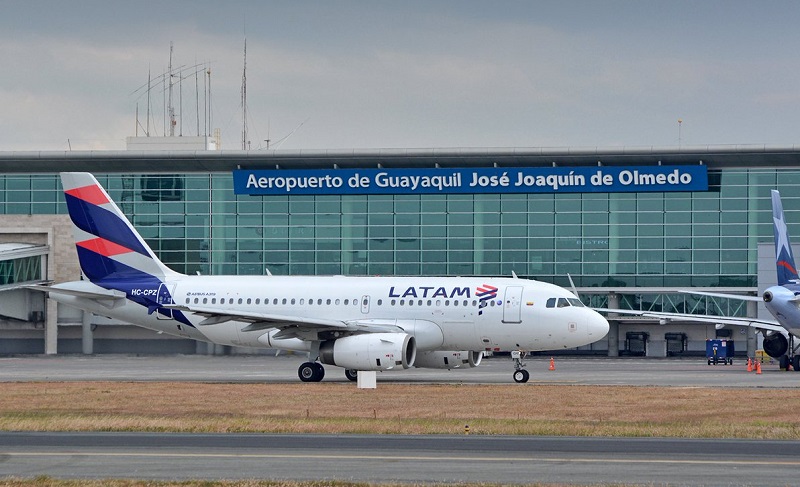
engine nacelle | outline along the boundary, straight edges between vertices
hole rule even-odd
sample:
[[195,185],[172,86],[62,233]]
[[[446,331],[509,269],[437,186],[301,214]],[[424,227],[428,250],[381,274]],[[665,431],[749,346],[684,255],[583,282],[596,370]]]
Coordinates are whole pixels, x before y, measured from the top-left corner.
[[770,357],[779,358],[788,352],[788,340],[781,332],[775,332],[771,334],[764,336],[763,343],[763,349]]
[[431,351],[429,352],[422,352],[418,353],[414,366],[418,368],[450,369],[466,367],[476,367],[481,363],[483,356],[483,351]]
[[417,350],[414,337],[404,333],[366,333],[323,342],[320,347],[320,362],[358,371],[374,371],[389,370],[399,367],[406,369],[414,365]]

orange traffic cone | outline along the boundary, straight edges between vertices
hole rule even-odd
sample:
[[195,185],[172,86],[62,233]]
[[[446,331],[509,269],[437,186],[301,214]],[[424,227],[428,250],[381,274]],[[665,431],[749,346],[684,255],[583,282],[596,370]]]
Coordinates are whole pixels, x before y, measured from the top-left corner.
[[747,368],[747,372],[752,372],[753,370],[753,366],[752,361],[750,357],[748,357]]
[[762,370],[760,361],[756,361],[756,374],[760,375],[762,374]]
[[550,362],[549,369],[550,371],[554,371],[555,370],[555,366],[553,357],[551,357]]

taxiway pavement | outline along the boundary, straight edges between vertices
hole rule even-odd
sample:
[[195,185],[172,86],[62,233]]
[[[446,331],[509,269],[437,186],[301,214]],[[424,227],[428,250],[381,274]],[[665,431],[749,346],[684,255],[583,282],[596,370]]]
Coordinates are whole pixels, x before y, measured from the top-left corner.
[[[82,355],[0,357],[0,382],[18,381],[191,381],[214,382],[298,382],[297,367],[305,360],[302,355],[213,356],[191,355],[172,356]],[[554,358],[555,370],[549,371],[550,357],[538,356],[526,360],[531,384],[616,385],[693,387],[748,387],[775,388],[800,387],[800,373],[781,371],[776,364],[765,364],[760,375],[746,371],[746,362],[738,360],[732,365],[707,365],[706,358],[694,357],[676,359],[620,358],[558,356]],[[484,359],[479,367],[453,370],[411,369],[378,373],[378,388],[381,382],[418,383],[452,382],[461,383],[513,384],[511,359],[506,356]],[[324,381],[347,381],[342,368],[327,366]]]
[[591,438],[569,437],[326,435],[95,433],[0,433],[0,476],[31,477],[42,474],[60,478],[100,479],[104,478],[167,479],[247,479],[334,480],[379,483],[391,482],[438,483],[475,482],[510,485],[536,483],[618,484],[730,486],[734,485],[775,486],[796,485],[796,473],[800,467],[793,441],[702,440],[647,438]]

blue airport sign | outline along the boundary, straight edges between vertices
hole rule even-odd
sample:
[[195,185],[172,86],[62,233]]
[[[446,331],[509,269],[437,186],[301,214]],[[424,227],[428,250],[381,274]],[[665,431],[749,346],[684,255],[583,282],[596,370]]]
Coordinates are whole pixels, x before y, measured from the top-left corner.
[[233,170],[234,193],[244,195],[333,195],[356,194],[463,194],[486,193],[585,193],[708,191],[707,167],[703,165],[683,165],[679,166],[573,167],[454,168],[344,169],[284,170]]

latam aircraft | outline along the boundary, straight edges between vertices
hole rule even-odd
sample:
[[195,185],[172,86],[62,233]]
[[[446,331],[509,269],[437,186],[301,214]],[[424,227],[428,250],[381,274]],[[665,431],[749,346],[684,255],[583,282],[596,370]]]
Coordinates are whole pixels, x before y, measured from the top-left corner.
[[224,345],[267,348],[308,353],[308,361],[299,366],[298,375],[303,382],[322,381],[325,371],[321,364],[343,367],[349,380],[355,380],[358,371],[402,370],[411,367],[447,369],[478,366],[485,351],[513,351],[515,382],[525,382],[530,378],[523,361],[527,352],[571,348],[593,343],[606,335],[610,327],[603,316],[584,306],[574,294],[553,284],[515,278],[443,277],[249,276],[215,276],[183,275],[165,267],[94,177],[88,173],[61,173],[61,179],[73,228],[80,265],[85,280],[61,283],[43,288],[57,301],[98,314],[168,334]]

